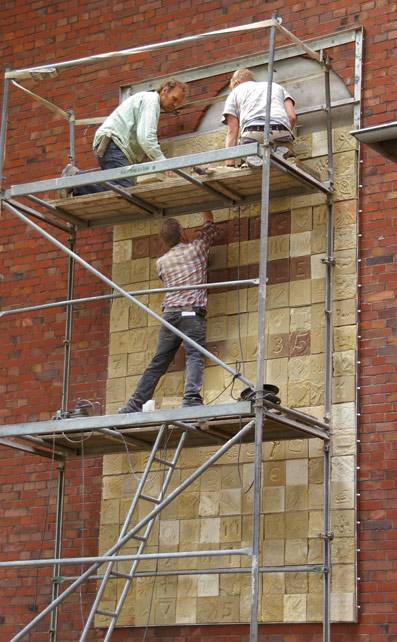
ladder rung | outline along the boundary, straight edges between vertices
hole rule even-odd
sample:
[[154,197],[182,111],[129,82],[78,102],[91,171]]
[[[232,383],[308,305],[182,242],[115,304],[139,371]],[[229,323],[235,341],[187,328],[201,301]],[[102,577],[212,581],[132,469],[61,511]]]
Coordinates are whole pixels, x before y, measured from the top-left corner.
[[154,461],[158,462],[170,467],[171,468],[175,468],[176,466],[175,464],[164,459],[156,456],[155,458],[154,456]]
[[125,573],[117,571],[112,571],[111,574],[114,577],[128,579],[132,579],[130,575],[127,573]]
[[160,500],[159,499],[148,495],[142,494],[140,496],[141,499],[154,503],[159,503]]
[[102,615],[113,618],[116,617],[116,613],[100,609],[97,609],[95,614]]
[[140,541],[145,542],[147,541],[147,537],[138,535],[134,534],[136,535],[132,535],[132,537]]

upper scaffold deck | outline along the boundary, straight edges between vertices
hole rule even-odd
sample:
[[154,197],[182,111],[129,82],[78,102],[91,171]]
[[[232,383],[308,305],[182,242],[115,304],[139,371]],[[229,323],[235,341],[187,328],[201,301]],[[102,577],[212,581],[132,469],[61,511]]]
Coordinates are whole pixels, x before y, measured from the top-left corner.
[[[85,454],[85,456],[130,451],[149,451],[152,447],[160,426],[165,423],[172,425],[174,429],[168,441],[169,448],[175,446],[181,431],[187,429],[189,433],[186,447],[212,446],[229,440],[251,422],[254,428],[254,411],[251,402],[241,401],[235,403],[162,410],[154,412],[98,416],[44,421],[0,426],[0,443],[11,446],[16,442],[11,441],[17,438],[18,444],[25,443],[27,449],[33,453],[60,458]],[[327,426],[313,417],[282,406],[278,407],[265,402],[263,441],[317,438],[324,440],[330,439]],[[254,442],[254,430],[244,432],[241,438],[241,442]]]
[[[123,168],[80,174],[75,176],[13,186],[5,192],[6,199],[64,188],[70,188],[95,182],[113,181],[123,177],[134,176],[138,178],[138,184],[131,188],[116,191],[110,190],[100,193],[46,202],[53,215],[82,227],[118,224],[149,217],[172,216],[241,205],[260,201],[262,185],[262,168],[242,169],[223,166],[212,168],[208,175],[198,177],[193,173],[181,172],[182,168],[223,161],[227,158],[240,158],[247,155],[261,155],[260,146],[256,143],[227,149],[211,151]],[[271,153],[270,182],[270,198],[319,192],[328,193],[330,188],[304,169]],[[174,178],[165,178],[161,172],[168,169],[178,172],[179,176]],[[153,176],[151,183],[148,174]]]

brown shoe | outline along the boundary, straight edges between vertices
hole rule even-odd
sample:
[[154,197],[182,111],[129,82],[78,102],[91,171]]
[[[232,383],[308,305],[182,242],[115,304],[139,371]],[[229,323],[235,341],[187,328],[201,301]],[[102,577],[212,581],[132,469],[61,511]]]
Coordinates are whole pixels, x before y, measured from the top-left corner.
[[[80,170],[75,166],[70,163],[65,166],[62,172],[61,177],[73,176],[79,173]],[[62,199],[68,198],[73,196],[73,188],[63,188],[59,190],[59,198]]]

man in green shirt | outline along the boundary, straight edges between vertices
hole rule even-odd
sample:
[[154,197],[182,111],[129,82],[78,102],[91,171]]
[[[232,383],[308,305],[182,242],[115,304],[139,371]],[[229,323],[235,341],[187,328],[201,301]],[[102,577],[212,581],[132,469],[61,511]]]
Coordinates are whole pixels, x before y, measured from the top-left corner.
[[[170,79],[163,82],[157,91],[145,91],[134,94],[121,103],[106,119],[96,132],[93,143],[94,152],[101,168],[106,169],[121,167],[143,162],[147,160],[161,160],[165,158],[157,139],[157,132],[160,110],[171,112],[178,108],[183,102],[187,93],[187,85],[175,79]],[[100,184],[94,184],[73,188],[73,196],[104,191],[108,189]],[[134,178],[127,178],[114,181],[115,184],[124,187],[129,187],[135,183]],[[69,164],[63,171],[62,176],[70,176],[80,173],[77,168]],[[166,171],[166,175],[173,176],[172,172]]]

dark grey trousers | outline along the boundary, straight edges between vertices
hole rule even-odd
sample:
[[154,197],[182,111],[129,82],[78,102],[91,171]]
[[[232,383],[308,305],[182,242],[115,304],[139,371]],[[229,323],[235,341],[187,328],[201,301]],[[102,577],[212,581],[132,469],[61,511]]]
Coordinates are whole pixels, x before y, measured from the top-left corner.
[[[144,372],[134,392],[125,406],[130,411],[140,411],[143,404],[152,397],[157,384],[162,375],[166,372],[174,357],[181,343],[182,339],[167,328],[161,325],[156,352],[151,362]],[[202,387],[204,367],[204,355],[183,340],[186,358],[186,368],[183,406],[202,404],[200,392]],[[163,318],[200,345],[205,347],[206,321],[205,317],[198,314],[192,316],[183,316],[181,311],[165,312]]]
[[[97,159],[102,170],[116,168],[131,165],[130,161],[118,146],[111,139],[103,157]],[[73,196],[86,195],[110,190],[107,186],[95,183],[90,185],[80,186],[73,189]],[[113,181],[115,185],[123,187],[130,187],[136,184],[136,180],[133,176],[128,178]],[[85,172],[79,172],[80,174]]]

